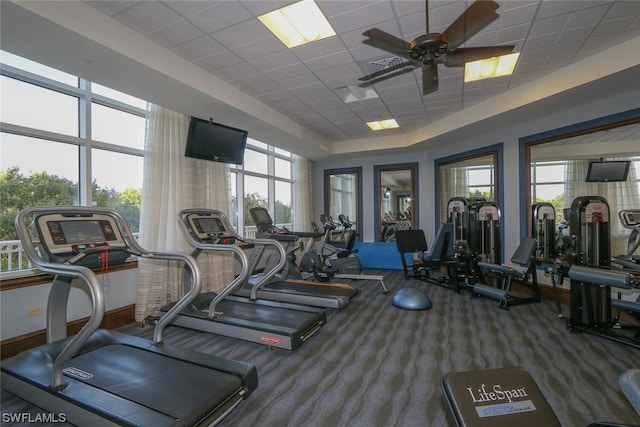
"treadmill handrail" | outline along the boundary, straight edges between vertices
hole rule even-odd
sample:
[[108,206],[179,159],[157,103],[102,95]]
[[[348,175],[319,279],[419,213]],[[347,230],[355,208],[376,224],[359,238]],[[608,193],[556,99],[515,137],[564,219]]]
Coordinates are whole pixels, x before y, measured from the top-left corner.
[[145,250],[138,244],[126,222],[123,216],[116,211],[107,208],[74,206],[61,206],[24,208],[15,218],[15,227],[23,246],[24,252],[36,268],[43,272],[82,279],[87,286],[90,293],[92,308],[89,320],[57,356],[53,363],[52,370],[51,387],[56,388],[63,385],[63,369],[66,364],[87,341],[90,337],[99,327],[104,316],[105,307],[103,290],[96,275],[90,268],[79,265],[58,263],[47,261],[43,258],[36,248],[36,243],[41,243],[39,237],[33,234],[27,222],[30,218],[48,214],[59,214],[69,216],[108,215],[114,220],[125,242],[128,251],[133,255],[145,258],[182,261],[192,272],[193,282],[190,291],[159,320],[154,331],[154,343],[161,343],[164,327],[184,308],[196,297],[200,290],[200,275],[195,259],[189,255],[177,252],[156,252]]
[[215,309],[215,305],[226,296],[236,291],[247,282],[252,272],[245,253],[235,245],[224,245],[205,243],[195,238],[189,229],[188,222],[189,215],[211,215],[216,216],[221,219],[228,233],[233,235],[234,238],[241,242],[256,245],[270,246],[274,248],[279,255],[279,259],[272,269],[263,275],[259,282],[252,287],[251,300],[256,300],[258,291],[273,277],[284,268],[286,261],[286,253],[282,245],[272,239],[251,239],[243,237],[236,233],[223,211],[204,208],[193,208],[180,211],[178,215],[178,222],[187,242],[196,249],[192,252],[196,257],[199,252],[198,250],[221,250],[220,247],[232,247],[241,252],[240,256],[243,261],[242,266],[247,268],[247,274],[244,280],[234,280],[233,286],[229,285],[212,300],[209,310],[210,318],[213,314]]
[[274,267],[264,274],[262,276],[260,280],[252,286],[250,300],[256,300],[258,291],[266,284],[280,271],[284,268],[287,261],[286,258],[286,253],[283,246],[279,242],[272,239],[257,239],[239,238],[243,242],[255,245],[272,246],[279,255],[279,260],[274,266]]
[[[232,252],[240,258],[241,268],[241,272],[221,291],[211,300],[208,310],[208,315],[209,319],[214,319],[217,315],[223,313],[216,313],[215,309],[219,302],[242,286],[248,280],[250,271],[248,265],[248,260],[245,253],[239,248],[234,245],[224,244],[212,244],[212,251]],[[183,289],[190,272],[185,268],[183,270],[182,279]],[[195,247],[191,253],[192,258],[196,259],[202,250],[201,248]]]

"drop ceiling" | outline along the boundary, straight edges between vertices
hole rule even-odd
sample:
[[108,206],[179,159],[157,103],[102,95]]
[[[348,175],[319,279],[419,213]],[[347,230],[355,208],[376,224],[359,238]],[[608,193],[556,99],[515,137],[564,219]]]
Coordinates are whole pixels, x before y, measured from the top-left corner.
[[[256,17],[293,2],[287,1],[179,1],[2,2],[1,48],[70,72],[186,114],[209,118],[249,130],[249,136],[315,159],[379,150],[401,150],[443,141],[443,135],[465,128],[471,133],[489,119],[515,112],[528,105],[551,108],[558,94],[589,90],[594,82],[614,93],[639,89],[637,72],[640,62],[640,1],[499,0],[499,18],[468,40],[464,47],[512,44],[521,55],[514,75],[463,84],[463,68],[439,68],[439,91],[423,96],[419,69],[371,85],[378,97],[347,103],[339,96],[343,88],[360,83],[359,78],[381,64],[394,62],[393,55],[363,43],[365,30],[376,27],[409,41],[425,33],[425,1],[316,0],[316,2],[338,35],[288,50]],[[430,32],[441,32],[472,3],[468,1],[431,0],[429,4]],[[366,121],[395,118],[401,128],[373,133],[366,125]]]

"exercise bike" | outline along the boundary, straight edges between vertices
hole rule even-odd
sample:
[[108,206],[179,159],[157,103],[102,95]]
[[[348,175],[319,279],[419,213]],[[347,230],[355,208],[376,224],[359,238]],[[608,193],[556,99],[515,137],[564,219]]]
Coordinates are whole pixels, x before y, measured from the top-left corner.
[[350,229],[345,232],[345,248],[335,246],[329,243],[331,236],[338,227],[331,217],[326,215],[320,217],[324,227],[324,234],[320,229],[316,223],[312,222],[312,227],[316,233],[321,234],[322,238],[317,247],[312,247],[303,254],[300,264],[301,270],[307,270],[320,262],[323,268],[334,273],[354,275],[360,274],[362,269],[360,260],[354,247],[356,236],[355,230]]

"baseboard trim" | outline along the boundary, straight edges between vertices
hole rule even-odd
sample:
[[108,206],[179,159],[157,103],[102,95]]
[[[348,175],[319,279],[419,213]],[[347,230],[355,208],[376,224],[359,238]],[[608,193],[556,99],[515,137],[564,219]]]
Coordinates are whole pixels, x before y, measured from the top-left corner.
[[[554,295],[553,286],[545,285],[539,285],[541,294],[541,296],[543,299],[555,302],[556,298]],[[558,288],[558,295],[560,302],[560,304],[568,307],[570,303],[570,290],[565,288]]]
[[[42,345],[46,343],[46,329],[36,331],[23,335],[7,339],[0,342],[0,361],[26,350]],[[113,329],[121,327],[131,323],[135,321],[135,304],[121,307],[106,312],[100,327],[106,329]],[[68,335],[76,334],[84,325],[88,321],[89,317],[72,321],[67,323],[67,331]]]

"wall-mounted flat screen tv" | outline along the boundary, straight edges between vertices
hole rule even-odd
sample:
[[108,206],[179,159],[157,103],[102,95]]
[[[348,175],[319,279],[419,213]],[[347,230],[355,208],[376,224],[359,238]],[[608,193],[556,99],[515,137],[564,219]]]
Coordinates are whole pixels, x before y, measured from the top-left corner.
[[587,174],[585,181],[588,182],[622,182],[627,180],[630,165],[630,161],[624,161],[593,161],[589,163]]
[[208,120],[191,117],[190,122],[186,145],[185,156],[219,162],[241,165],[243,164],[244,154],[248,135],[248,131],[235,128]]

